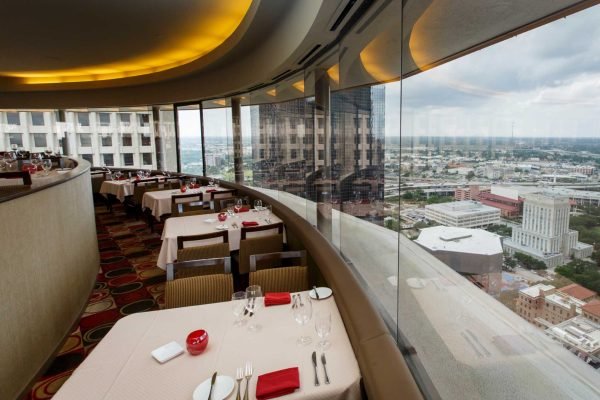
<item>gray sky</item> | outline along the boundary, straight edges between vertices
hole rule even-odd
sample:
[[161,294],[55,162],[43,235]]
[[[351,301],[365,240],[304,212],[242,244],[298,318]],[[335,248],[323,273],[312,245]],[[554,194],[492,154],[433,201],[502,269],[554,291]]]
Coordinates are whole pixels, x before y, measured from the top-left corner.
[[[510,136],[513,124],[515,137],[522,136],[600,136],[600,7],[596,6],[467,56],[402,81],[403,98],[402,135],[439,135]],[[390,101],[397,101],[397,97],[391,96]]]
[[[402,135],[459,136],[510,136],[514,128],[515,137],[543,136],[600,137],[600,5],[586,10],[407,79],[402,82]],[[400,82],[386,84],[386,136],[398,136],[400,121]],[[230,136],[231,117],[224,108],[206,111],[204,117],[207,136]],[[181,136],[199,136],[198,111],[187,111],[180,115]],[[243,134],[247,136],[250,121],[248,107],[242,107]]]

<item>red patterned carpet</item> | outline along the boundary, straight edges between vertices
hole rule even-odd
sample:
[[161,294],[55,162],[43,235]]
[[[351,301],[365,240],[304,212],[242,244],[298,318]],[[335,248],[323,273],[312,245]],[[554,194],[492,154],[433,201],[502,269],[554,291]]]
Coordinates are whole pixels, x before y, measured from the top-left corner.
[[163,303],[165,272],[155,266],[161,243],[160,236],[161,225],[154,228],[159,233],[150,233],[148,226],[142,221],[126,215],[120,205],[114,205],[112,214],[103,206],[96,207],[96,224],[101,263],[95,286],[90,296],[88,304],[76,330],[71,334],[53,363],[34,386],[27,399],[31,400],[50,399],[76,368],[111,328],[118,319],[133,313],[159,309]]

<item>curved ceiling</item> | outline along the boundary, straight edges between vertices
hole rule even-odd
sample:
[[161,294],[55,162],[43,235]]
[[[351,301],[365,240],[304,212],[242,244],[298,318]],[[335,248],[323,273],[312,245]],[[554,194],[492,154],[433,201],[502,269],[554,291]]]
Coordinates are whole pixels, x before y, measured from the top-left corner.
[[5,0],[0,6],[0,108],[59,108],[127,106],[178,103],[250,94],[256,99],[264,97],[266,101],[280,101],[289,97],[311,95],[311,69],[320,68],[327,70],[332,80],[332,88],[344,88],[384,81],[413,74],[509,37],[517,32],[531,28],[597,3],[597,0],[533,0],[525,4],[520,0],[466,0],[459,2],[440,0],[238,0],[60,0],[33,3],[20,0]]
[[224,43],[240,25],[253,0],[220,1],[186,1],[182,0],[154,1],[141,0],[113,1],[104,0],[69,2],[62,8],[58,2],[41,2],[33,8],[26,2],[12,2],[0,13],[0,23],[7,32],[18,32],[19,40],[15,41],[13,35],[3,35],[0,39],[0,45],[11,57],[0,57],[0,76],[17,79],[19,83],[27,85],[110,80],[151,74],[170,69],[195,61]]

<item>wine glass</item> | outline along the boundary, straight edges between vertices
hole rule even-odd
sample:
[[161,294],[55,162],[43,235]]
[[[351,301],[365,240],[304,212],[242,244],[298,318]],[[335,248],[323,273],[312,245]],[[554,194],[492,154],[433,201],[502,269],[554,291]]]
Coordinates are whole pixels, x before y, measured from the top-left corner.
[[144,172],[144,176],[145,178],[149,178],[151,175],[151,170],[147,170],[145,171]]
[[195,188],[196,186],[197,180],[194,176],[192,179],[191,177],[191,182],[190,186],[191,188]]
[[331,329],[331,313],[324,311],[318,311],[315,316],[315,330],[317,334],[321,340],[318,342],[317,346],[322,352],[330,347],[331,343],[325,339],[330,335]]
[[211,178],[209,178],[209,186],[212,186],[210,187],[214,186],[214,180],[211,176]]
[[136,174],[138,178],[138,179],[142,179],[144,173],[142,172],[144,171],[138,170],[136,173]]
[[246,292],[242,291],[239,291],[232,294],[232,310],[233,314],[236,318],[234,324],[235,326],[239,326],[243,325],[244,321],[241,317],[242,317],[243,313],[246,308]]
[[270,217],[272,213],[272,207],[270,204],[263,207],[263,208],[265,216],[265,222],[269,223],[270,225],[271,221]]
[[233,217],[234,215],[234,204],[233,202],[229,202],[228,204],[227,202],[227,212],[229,217]]
[[48,176],[50,171],[52,168],[52,160],[50,159],[44,159],[42,162],[42,167],[45,173],[45,174],[43,175]]
[[44,151],[48,158],[49,157],[51,156],[53,152],[50,148],[46,148],[45,151]]
[[254,209],[258,211],[260,211],[262,208],[262,200],[258,199],[255,199],[254,202]]
[[[312,303],[308,295],[303,301],[303,295],[298,293],[298,301],[295,308],[293,310],[293,315],[295,320],[300,326],[304,326],[309,322],[312,317]],[[305,346],[313,342],[311,336],[300,336],[297,341],[297,344],[301,346]]]
[[218,187],[220,182],[219,183],[219,179],[215,179],[214,181],[214,185]]
[[42,162],[41,155],[42,154],[36,153],[31,155],[31,163],[36,169],[36,171],[40,167]]
[[239,213],[243,206],[243,200],[240,198],[239,197],[236,201],[235,206],[234,205],[235,212],[239,214]]
[[259,331],[262,327],[254,322],[253,318],[257,311],[260,305],[260,299],[262,296],[262,291],[260,285],[252,285],[247,287],[246,292],[247,303],[246,304],[246,309],[251,322],[248,326],[248,330],[254,332]]
[[117,180],[121,180],[120,179],[122,175],[122,172],[120,171],[115,171],[117,172],[113,175],[115,176]]

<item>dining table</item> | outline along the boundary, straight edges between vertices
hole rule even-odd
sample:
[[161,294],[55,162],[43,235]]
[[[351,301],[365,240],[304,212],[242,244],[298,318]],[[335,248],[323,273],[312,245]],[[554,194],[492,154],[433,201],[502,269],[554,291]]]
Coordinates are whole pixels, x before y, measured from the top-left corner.
[[182,193],[179,189],[173,190],[174,189],[153,191],[144,193],[142,200],[142,208],[150,210],[152,215],[160,222],[160,216],[171,213],[172,204],[171,203],[172,196],[177,195],[198,194],[202,194],[202,201],[209,202],[211,197],[211,192],[219,192],[231,189],[216,186],[207,185],[209,186],[201,186],[197,188],[189,189]]
[[[205,400],[208,396],[193,396],[197,387],[211,378],[215,372],[220,376],[236,377],[236,370],[245,366],[247,362],[252,363],[252,374],[248,386],[248,399],[256,399],[257,381],[262,374],[298,367],[299,387],[281,399],[326,400],[352,400],[361,398],[360,382],[361,376],[357,361],[335,301],[335,294],[325,299],[309,301],[308,292],[303,292],[303,302],[311,302],[313,318],[303,325],[296,323],[290,304],[265,307],[262,298],[257,298],[255,312],[252,316],[243,316],[242,324],[236,324],[231,302],[226,302],[132,314],[119,320],[53,397],[54,400],[165,400]],[[153,350],[173,341],[185,349],[187,334],[202,328],[208,333],[208,345],[202,353],[193,355],[184,350],[182,354],[161,364],[150,355]],[[317,312],[331,314],[331,332],[327,339],[330,345],[324,352],[316,346],[320,339],[315,332],[315,316]],[[313,342],[304,346],[296,344],[299,336],[310,336]],[[313,350],[317,356],[316,374],[320,384],[315,386],[315,370],[312,359]],[[326,355],[326,367],[329,383],[325,382],[322,354]],[[230,386],[231,394],[222,398],[235,399],[237,388]],[[242,397],[247,382],[244,378],[241,387]],[[250,321],[259,330],[249,331]],[[215,392],[221,389],[218,378]],[[229,378],[230,385],[236,383]]]
[[[232,216],[228,216],[225,221],[219,221],[218,217],[219,213],[215,213],[199,215],[168,218],[165,222],[161,238],[162,242],[156,265],[160,268],[166,269],[166,264],[174,262],[177,258],[177,237],[182,236],[199,235],[224,230],[228,230],[228,240],[230,251],[234,251],[239,250],[241,237],[241,230],[244,222],[254,222],[259,225],[267,225],[282,222],[280,218],[266,210],[249,209],[248,211],[236,213]],[[201,242],[204,245],[222,242],[221,237]],[[254,233],[253,237],[269,235],[274,233],[270,230]],[[192,246],[196,244],[192,241],[186,244]]]

